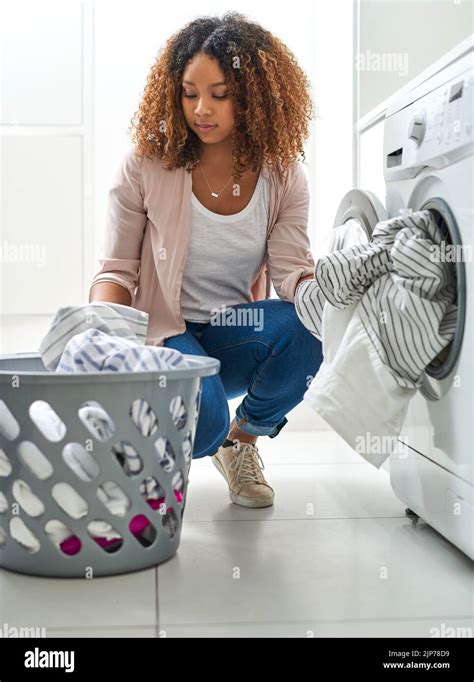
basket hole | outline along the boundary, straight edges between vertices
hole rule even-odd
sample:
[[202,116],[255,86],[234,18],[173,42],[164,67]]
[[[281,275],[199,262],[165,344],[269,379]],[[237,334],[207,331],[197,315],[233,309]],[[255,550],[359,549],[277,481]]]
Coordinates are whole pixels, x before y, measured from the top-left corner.
[[9,526],[10,534],[13,539],[25,549],[29,552],[33,554],[38,552],[40,548],[40,544],[39,541],[33,533],[19,517],[13,517],[10,521]]
[[30,441],[24,441],[18,445],[18,452],[21,459],[25,465],[38,479],[43,480],[48,479],[53,473],[53,468],[50,462],[36,445],[36,444]]
[[193,440],[191,431],[188,431],[183,440],[182,445],[182,450],[185,461],[189,469],[192,459]]
[[22,480],[18,479],[13,482],[12,491],[13,496],[23,510],[31,517],[39,517],[44,513],[45,508],[43,503],[32,490],[28,484]]
[[123,544],[123,538],[109,523],[103,520],[96,520],[88,523],[87,530],[89,535],[102,549],[108,553],[114,553],[118,551]]
[[145,515],[140,514],[133,517],[129,524],[129,530],[140,543],[143,547],[148,547],[153,543],[156,538],[157,534],[156,530]]
[[149,476],[144,479],[140,485],[140,491],[142,495],[146,500],[146,501],[153,510],[160,510],[165,504],[165,492],[155,477]]
[[121,441],[112,446],[112,452],[115,458],[127,476],[132,476],[141,472],[143,468],[143,463],[139,455],[133,446],[127,441]]
[[82,546],[81,540],[62,522],[53,518],[45,524],[45,532],[53,544],[64,554],[71,556],[78,554]]
[[172,484],[174,493],[176,499],[179,504],[183,504],[184,496],[184,478],[182,472],[180,470],[175,473],[172,480]]
[[53,498],[60,508],[69,516],[74,519],[80,519],[87,515],[88,511],[88,507],[86,502],[68,483],[61,482],[54,485],[51,492]]
[[91,481],[99,475],[100,471],[99,466],[95,460],[86,450],[82,444],[75,442],[71,443],[68,443],[63,449],[62,455],[65,462],[68,466],[77,476],[81,480],[87,482]]
[[100,501],[104,504],[111,514],[122,517],[127,513],[131,506],[131,502],[129,498],[121,488],[117,484],[112,481],[107,481],[97,488],[97,495]]
[[141,435],[147,437],[153,435],[158,430],[158,419],[147,401],[142,399],[135,399],[130,407],[130,417]]
[[6,438],[6,439],[11,441],[18,437],[20,430],[19,424],[3,400],[0,400],[0,434]]
[[2,528],[0,526],[0,547],[2,547],[6,542],[6,535]]
[[45,438],[51,442],[58,442],[66,435],[66,426],[48,402],[41,400],[37,400],[32,403],[29,408],[30,417],[36,426]]
[[178,526],[178,521],[175,512],[170,506],[166,511],[166,513],[162,519],[162,524],[164,528],[170,539],[173,539],[176,533]]
[[200,404],[202,389],[200,387],[196,395],[195,404],[195,422],[199,421],[198,420],[199,414]]
[[3,492],[0,492],[0,513],[5,513],[5,512],[8,508],[8,502]]
[[104,408],[96,401],[87,401],[81,405],[78,411],[79,418],[89,432],[100,442],[104,442],[110,439],[115,432],[115,424]]
[[4,451],[0,447],[0,477],[5,477],[9,476],[12,470],[12,466],[10,461]]
[[159,437],[155,443],[154,446],[160,466],[165,470],[163,471],[170,472],[174,468],[176,457],[174,450],[168,438],[164,437]]
[[169,409],[172,419],[173,423],[178,430],[181,430],[185,427],[187,419],[187,412],[183,398],[179,395],[171,400]]

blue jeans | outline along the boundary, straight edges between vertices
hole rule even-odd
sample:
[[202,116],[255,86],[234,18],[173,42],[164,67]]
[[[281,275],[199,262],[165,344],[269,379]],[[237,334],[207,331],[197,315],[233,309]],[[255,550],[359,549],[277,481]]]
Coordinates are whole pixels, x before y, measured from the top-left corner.
[[186,321],[186,332],[166,339],[163,345],[191,355],[207,355],[221,361],[220,374],[203,379],[200,410],[194,445],[193,459],[214,454],[227,436],[230,428],[230,418],[227,400],[246,394],[236,411],[235,422],[238,427],[249,434],[275,437],[287,422],[285,415],[299,403],[322,362],[322,344],[306,329],[297,316],[293,303],[274,298],[231,306],[230,310],[235,317],[234,321],[222,316],[219,323],[201,323]]

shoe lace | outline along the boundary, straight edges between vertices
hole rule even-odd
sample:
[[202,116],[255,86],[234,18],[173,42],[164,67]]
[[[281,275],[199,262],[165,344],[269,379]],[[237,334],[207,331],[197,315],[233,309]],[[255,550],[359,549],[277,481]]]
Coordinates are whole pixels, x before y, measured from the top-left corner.
[[261,472],[265,467],[257,448],[258,447],[252,444],[245,444],[240,447],[233,460],[230,466],[231,469],[237,469],[237,476],[240,481],[247,481],[262,482],[262,476]]

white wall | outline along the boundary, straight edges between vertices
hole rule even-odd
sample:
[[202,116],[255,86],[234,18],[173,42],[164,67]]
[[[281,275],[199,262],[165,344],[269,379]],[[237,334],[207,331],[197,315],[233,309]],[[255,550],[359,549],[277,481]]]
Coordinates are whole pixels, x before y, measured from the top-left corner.
[[358,0],[360,7],[360,54],[365,60],[361,65],[359,90],[360,94],[359,117],[364,116],[378,104],[386,99],[473,32],[474,3],[470,0]]
[[1,4],[0,26],[2,49],[1,77],[0,162],[0,261],[1,265],[0,288],[0,352],[35,351],[59,305],[82,302],[86,286],[85,265],[90,258],[94,225],[92,215],[92,65],[92,14],[90,4],[74,0],[44,0],[40,2],[19,0]]

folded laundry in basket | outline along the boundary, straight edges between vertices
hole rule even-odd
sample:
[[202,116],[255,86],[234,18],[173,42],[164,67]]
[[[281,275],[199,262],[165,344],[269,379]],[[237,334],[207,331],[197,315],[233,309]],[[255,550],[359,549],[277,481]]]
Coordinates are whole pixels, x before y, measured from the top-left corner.
[[[315,269],[316,279],[303,282],[296,291],[295,306],[300,320],[314,335],[323,340],[324,361],[304,396],[305,401],[322,417],[360,454],[378,468],[395,448],[409,403],[421,382],[423,371],[453,339],[456,321],[455,282],[452,264],[433,258],[434,245],[440,245],[445,236],[431,212],[424,210],[378,223],[373,233],[373,241],[331,253],[319,261]],[[384,442],[384,452],[377,451],[373,444]]]
[[53,371],[73,372],[102,371],[150,371],[174,369],[189,366],[184,357],[179,351],[163,347],[148,346],[144,345],[147,333],[148,313],[124,305],[105,302],[97,302],[75,306],[68,306],[59,308],[47,333],[40,344],[39,350],[44,366]]
[[139,345],[133,340],[112,336],[96,329],[90,329],[74,336],[69,340],[64,350],[57,368],[56,372],[81,372],[112,371],[122,372],[145,371],[161,371],[189,367],[188,363],[182,353],[172,348]]
[[118,338],[130,339],[144,346],[148,325],[148,313],[120,304],[105,302],[94,302],[80,305],[59,307],[48,331],[38,347],[43,363],[47,369],[56,370],[68,341],[76,335],[89,329],[97,329]]

